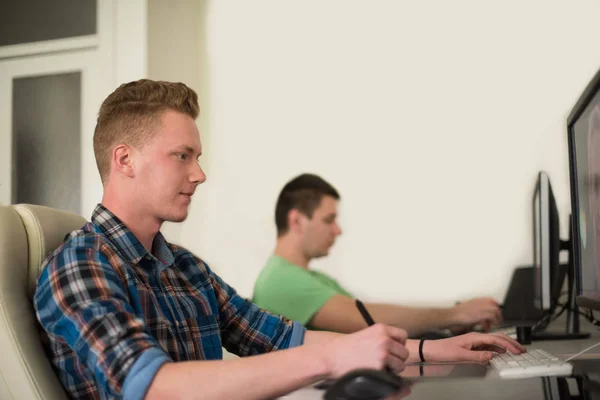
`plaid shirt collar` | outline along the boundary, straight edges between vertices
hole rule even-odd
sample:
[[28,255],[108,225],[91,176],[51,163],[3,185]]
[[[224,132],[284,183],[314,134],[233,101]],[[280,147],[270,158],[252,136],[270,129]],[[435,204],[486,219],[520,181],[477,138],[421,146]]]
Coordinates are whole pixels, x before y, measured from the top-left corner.
[[156,256],[147,250],[129,228],[114,214],[102,204],[98,204],[93,211],[91,221],[108,239],[119,251],[124,258],[133,264],[139,264],[144,257],[159,262],[165,267],[173,265],[174,261],[173,253],[161,232],[158,232],[153,241],[153,249]]

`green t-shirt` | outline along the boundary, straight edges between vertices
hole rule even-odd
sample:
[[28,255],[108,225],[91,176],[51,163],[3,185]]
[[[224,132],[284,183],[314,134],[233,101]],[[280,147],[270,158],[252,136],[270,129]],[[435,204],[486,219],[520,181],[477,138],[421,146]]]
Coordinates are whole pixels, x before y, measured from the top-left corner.
[[282,315],[290,319],[298,321],[306,326],[316,312],[333,296],[338,294],[350,297],[354,297],[341,287],[335,280],[323,273],[316,271],[307,270],[301,267],[290,263],[281,257],[274,255],[270,257],[255,283],[253,301],[260,307],[273,313]]

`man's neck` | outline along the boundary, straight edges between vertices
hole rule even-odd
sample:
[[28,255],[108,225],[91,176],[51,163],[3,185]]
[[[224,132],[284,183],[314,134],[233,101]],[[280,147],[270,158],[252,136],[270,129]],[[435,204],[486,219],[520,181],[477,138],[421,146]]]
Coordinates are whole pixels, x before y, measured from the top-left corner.
[[136,237],[148,252],[152,254],[152,246],[155,236],[160,231],[161,223],[155,219],[138,211],[135,207],[124,207],[123,204],[117,201],[113,201],[105,196],[102,200],[102,205],[111,211],[115,216],[119,218]]
[[291,238],[284,237],[282,238],[278,238],[274,254],[284,259],[288,262],[301,267],[308,270],[309,269],[308,265],[310,261],[310,258],[306,256],[299,246],[292,242]]

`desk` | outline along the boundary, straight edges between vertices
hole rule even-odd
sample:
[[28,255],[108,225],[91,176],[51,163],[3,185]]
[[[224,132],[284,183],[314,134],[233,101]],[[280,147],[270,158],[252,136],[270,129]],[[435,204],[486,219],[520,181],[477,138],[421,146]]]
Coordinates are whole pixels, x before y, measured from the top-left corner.
[[[557,385],[568,383],[569,387],[575,388],[577,384],[577,378],[582,383],[582,377],[586,376],[598,383],[598,390],[588,394],[590,399],[600,399],[600,345],[573,361],[575,378],[564,379],[550,378],[536,378],[512,380],[500,379],[491,367],[470,364],[464,365],[456,364],[445,366],[436,370],[436,366],[429,366],[425,368],[425,378],[410,378],[416,380],[407,399],[411,400],[432,399],[474,399],[478,398],[493,399],[573,399],[578,397],[559,396]],[[591,337],[587,339],[563,341],[536,341],[525,347],[543,349],[562,358],[566,358],[600,341],[600,330],[582,318],[581,323],[581,330],[591,332]],[[295,400],[322,399],[324,391],[315,389],[311,386],[297,391],[281,398]],[[560,319],[548,327],[549,331],[562,329],[565,325],[564,320]],[[414,375],[414,368],[408,367],[401,375]],[[550,390],[545,395],[544,386],[545,384]],[[431,372],[437,376],[426,376]],[[576,388],[571,391],[576,392]]]

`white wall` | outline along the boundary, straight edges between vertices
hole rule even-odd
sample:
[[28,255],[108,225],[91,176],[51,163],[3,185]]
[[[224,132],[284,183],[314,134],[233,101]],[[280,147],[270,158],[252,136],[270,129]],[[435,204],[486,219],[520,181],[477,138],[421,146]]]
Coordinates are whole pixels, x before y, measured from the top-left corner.
[[[205,147],[204,165],[209,179],[198,191],[190,217],[177,232],[177,240],[198,254],[244,295],[251,296],[254,280],[274,245],[273,205],[279,190],[287,180],[301,172],[316,172],[334,184],[342,194],[340,222],[345,231],[328,258],[314,264],[333,275],[352,292],[365,299],[420,304],[445,304],[474,295],[491,295],[502,301],[513,268],[532,262],[532,193],[537,170],[544,169],[551,175],[565,236],[569,202],[565,122],[571,107],[600,64],[598,49],[600,3],[592,0],[564,1],[533,0],[481,1],[475,0],[373,1],[325,1],[281,2],[272,0],[248,2],[196,2],[203,15],[191,29],[177,33],[185,38],[200,27],[201,132]],[[175,69],[196,59],[169,59]]]

